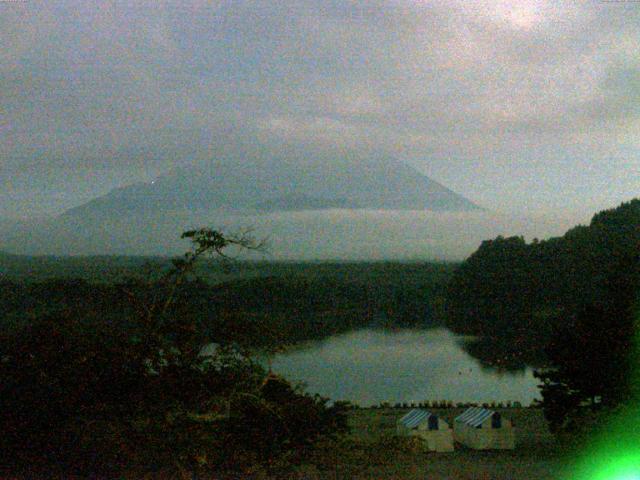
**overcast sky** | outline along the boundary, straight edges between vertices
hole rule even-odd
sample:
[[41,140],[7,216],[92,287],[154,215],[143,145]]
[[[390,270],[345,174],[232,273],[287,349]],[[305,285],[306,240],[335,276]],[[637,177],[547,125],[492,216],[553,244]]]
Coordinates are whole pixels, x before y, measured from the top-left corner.
[[632,0],[485,0],[379,0],[219,1],[85,2],[0,1],[0,216],[25,216],[56,212],[80,203],[120,185],[149,180],[177,164],[210,157],[239,142],[314,144],[388,153],[408,161],[429,176],[491,210],[524,214],[542,214],[562,210],[582,220],[585,213],[612,206],[640,194],[640,2]]

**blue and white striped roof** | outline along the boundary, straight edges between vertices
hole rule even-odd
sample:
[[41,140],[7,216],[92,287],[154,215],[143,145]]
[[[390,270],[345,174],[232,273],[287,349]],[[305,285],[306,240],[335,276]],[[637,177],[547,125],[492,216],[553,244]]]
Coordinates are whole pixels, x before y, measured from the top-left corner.
[[479,407],[471,407],[454,419],[456,422],[460,422],[469,425],[473,427],[477,427],[483,423],[486,419],[494,415],[494,411]]
[[411,429],[415,428],[424,421],[428,421],[429,417],[433,416],[433,417],[437,418],[436,416],[425,410],[419,409],[414,409],[399,419],[399,422],[406,426],[407,428]]

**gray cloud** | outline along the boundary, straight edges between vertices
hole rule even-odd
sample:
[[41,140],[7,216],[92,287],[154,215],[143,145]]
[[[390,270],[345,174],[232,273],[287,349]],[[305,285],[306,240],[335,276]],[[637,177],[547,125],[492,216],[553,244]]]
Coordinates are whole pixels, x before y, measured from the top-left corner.
[[488,207],[499,210],[547,212],[560,207],[578,211],[603,208],[634,195],[640,180],[640,83],[640,5],[633,3],[477,0],[377,0],[364,3],[345,0],[288,2],[205,0],[186,2],[59,2],[0,2],[0,93],[0,215],[24,215],[62,210],[124,183],[150,179],[173,166],[222,154],[238,143],[337,145],[367,151],[384,151],[408,160],[427,174]]

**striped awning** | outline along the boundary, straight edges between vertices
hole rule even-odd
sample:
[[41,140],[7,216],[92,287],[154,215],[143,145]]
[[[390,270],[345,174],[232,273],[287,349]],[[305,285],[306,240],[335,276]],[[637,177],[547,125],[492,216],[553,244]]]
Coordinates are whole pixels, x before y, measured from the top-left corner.
[[437,417],[429,412],[425,410],[419,409],[413,409],[408,413],[401,418],[397,421],[410,429],[416,428],[418,425],[424,421],[428,421],[429,417]]
[[472,407],[463,412],[462,414],[455,418],[455,422],[460,422],[468,425],[473,427],[477,427],[481,425],[486,419],[494,415],[494,411],[479,407]]

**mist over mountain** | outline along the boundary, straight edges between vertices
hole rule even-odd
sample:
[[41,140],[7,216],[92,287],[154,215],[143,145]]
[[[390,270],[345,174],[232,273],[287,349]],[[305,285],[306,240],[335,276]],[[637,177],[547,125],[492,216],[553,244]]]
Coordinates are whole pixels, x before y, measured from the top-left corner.
[[268,259],[462,259],[473,251],[482,240],[515,230],[532,237],[558,233],[561,226],[510,218],[486,211],[400,161],[384,157],[324,156],[290,150],[280,157],[273,154],[239,152],[215,161],[177,168],[151,182],[136,184],[117,189],[51,219],[17,223],[0,231],[0,250],[21,254],[88,255],[169,255],[183,252],[189,245],[180,239],[180,234],[189,228],[209,227],[231,232],[252,226],[257,237],[270,239]]
[[[230,232],[253,226],[255,237],[268,239],[268,253],[257,258],[269,260],[462,260],[475,251],[483,240],[517,232],[529,239],[561,235],[572,224],[573,220],[565,220],[508,216],[480,210],[456,212],[330,209],[326,210],[283,211],[245,215],[216,210],[198,211],[179,210],[163,214],[123,214],[119,217],[79,220],[72,217],[62,217],[29,225],[23,225],[17,230],[0,232],[0,249],[14,254],[95,255],[173,255],[182,253],[190,246],[178,237],[187,229],[202,227],[218,228]],[[243,254],[241,258],[253,258]]]

